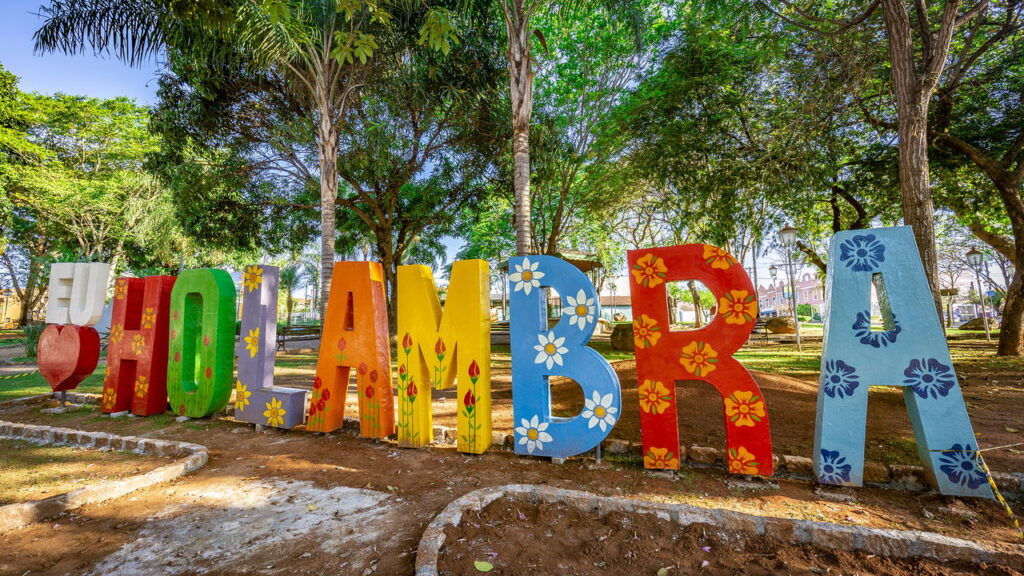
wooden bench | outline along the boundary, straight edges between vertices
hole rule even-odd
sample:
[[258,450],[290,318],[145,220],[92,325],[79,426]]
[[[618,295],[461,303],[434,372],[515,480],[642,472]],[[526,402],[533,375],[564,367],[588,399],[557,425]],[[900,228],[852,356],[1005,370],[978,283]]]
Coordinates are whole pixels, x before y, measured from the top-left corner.
[[277,350],[284,351],[286,343],[290,341],[296,341],[315,340],[320,338],[321,332],[321,325],[299,325],[291,326],[279,327],[277,331]]
[[756,321],[753,329],[751,334],[759,334],[763,336],[763,340],[767,341],[769,336],[770,332],[767,327],[768,322],[768,318],[761,317],[759,316]]

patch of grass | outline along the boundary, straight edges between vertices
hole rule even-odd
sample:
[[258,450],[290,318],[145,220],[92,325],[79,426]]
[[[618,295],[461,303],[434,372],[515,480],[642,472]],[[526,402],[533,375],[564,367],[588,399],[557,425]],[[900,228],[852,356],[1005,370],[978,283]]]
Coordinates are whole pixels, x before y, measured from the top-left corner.
[[139,472],[138,465],[147,460],[145,456],[127,452],[105,452],[78,449],[64,446],[40,445],[24,441],[0,439],[0,505],[43,498],[76,489],[90,483],[129,476]]
[[[0,380],[0,401],[10,400],[23,397],[49,393],[52,392],[50,386],[39,372],[11,379]],[[103,381],[105,373],[105,367],[101,366],[82,382],[75,390],[76,392],[102,394]]]
[[911,436],[889,437],[869,441],[865,450],[865,460],[874,461],[890,464],[910,464],[914,465],[919,464],[916,440]]
[[776,345],[769,347],[746,347],[738,351],[733,357],[739,361],[748,369],[774,373],[799,378],[817,377],[820,368],[821,344],[804,343],[802,352],[797,351],[795,345]]

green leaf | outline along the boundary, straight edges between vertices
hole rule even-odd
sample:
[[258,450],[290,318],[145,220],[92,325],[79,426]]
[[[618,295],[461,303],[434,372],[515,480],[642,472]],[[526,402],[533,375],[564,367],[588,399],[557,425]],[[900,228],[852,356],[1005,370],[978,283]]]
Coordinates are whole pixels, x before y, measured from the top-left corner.
[[474,566],[478,572],[489,572],[494,569],[491,563],[484,561],[475,561]]

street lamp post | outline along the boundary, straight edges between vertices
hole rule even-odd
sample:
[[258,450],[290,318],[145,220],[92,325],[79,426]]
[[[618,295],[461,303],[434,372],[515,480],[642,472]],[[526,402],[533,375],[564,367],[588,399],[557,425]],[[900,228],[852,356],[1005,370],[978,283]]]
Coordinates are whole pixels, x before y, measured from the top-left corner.
[[986,309],[984,288],[981,281],[980,268],[984,261],[984,254],[973,247],[966,253],[966,258],[970,267],[974,270],[977,282],[978,291],[981,308],[981,315],[983,319],[983,324],[986,336],[986,340],[991,341],[991,337],[988,319]]
[[786,259],[787,271],[789,276],[791,303],[792,313],[794,318],[796,342],[798,351],[802,351],[800,324],[797,311],[797,298],[792,253],[797,243],[797,229],[788,225],[778,232],[780,241],[784,249]]

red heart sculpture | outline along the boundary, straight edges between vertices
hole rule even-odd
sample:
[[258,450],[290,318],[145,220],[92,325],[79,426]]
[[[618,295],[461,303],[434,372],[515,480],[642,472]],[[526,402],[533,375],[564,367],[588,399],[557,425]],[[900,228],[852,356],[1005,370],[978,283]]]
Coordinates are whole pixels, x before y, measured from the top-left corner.
[[93,327],[50,324],[44,329],[39,338],[37,350],[37,360],[41,374],[49,383],[53,391],[61,391],[72,390],[95,370],[98,363],[100,347],[99,335]]

